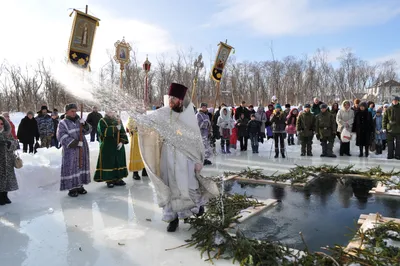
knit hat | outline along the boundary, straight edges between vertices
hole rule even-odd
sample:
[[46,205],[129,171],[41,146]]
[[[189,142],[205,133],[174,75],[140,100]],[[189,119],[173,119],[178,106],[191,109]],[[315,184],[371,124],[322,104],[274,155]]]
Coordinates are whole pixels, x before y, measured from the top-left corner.
[[71,104],[67,104],[65,107],[65,112],[67,112],[72,109],[77,109],[77,105],[73,103],[69,103]]
[[48,106],[41,106],[40,112],[39,110],[38,113],[40,113],[44,110],[46,110],[48,114],[49,112],[49,111],[47,107]]
[[208,107],[207,103],[201,103],[201,106],[199,107]]
[[285,104],[285,108],[290,108],[292,106],[289,104]]
[[361,106],[367,109],[368,107],[368,106],[366,102],[362,102],[361,104],[360,102],[360,108]]
[[384,103],[383,108],[388,108],[389,106],[389,104],[385,104]]
[[382,113],[382,109],[380,108],[375,112],[378,113]]
[[171,83],[168,95],[171,96],[175,97],[183,101],[185,97],[186,93],[188,89],[188,88],[183,85],[176,83]]
[[326,104],[321,104],[320,108],[323,109],[327,109],[328,107],[328,105]]
[[392,95],[392,102],[393,100],[400,101],[400,97],[398,96]]
[[355,99],[354,99],[353,103],[358,105],[359,103],[360,105],[361,100],[357,98]]
[[311,108],[311,105],[309,104],[305,104],[304,108]]
[[280,104],[278,102],[275,106],[275,109],[279,109],[277,108],[282,109]]
[[28,111],[27,114],[27,116],[30,115],[34,116],[34,112],[32,111]]

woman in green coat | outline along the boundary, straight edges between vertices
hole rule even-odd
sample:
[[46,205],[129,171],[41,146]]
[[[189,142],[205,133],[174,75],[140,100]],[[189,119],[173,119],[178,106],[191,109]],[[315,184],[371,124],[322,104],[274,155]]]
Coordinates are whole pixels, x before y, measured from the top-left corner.
[[97,182],[106,182],[108,187],[111,188],[115,186],[123,186],[127,184],[121,179],[128,176],[128,173],[124,145],[129,143],[124,127],[119,119],[115,116],[114,112],[107,112],[104,118],[100,119],[98,126],[98,133],[100,141],[100,150],[94,180]]

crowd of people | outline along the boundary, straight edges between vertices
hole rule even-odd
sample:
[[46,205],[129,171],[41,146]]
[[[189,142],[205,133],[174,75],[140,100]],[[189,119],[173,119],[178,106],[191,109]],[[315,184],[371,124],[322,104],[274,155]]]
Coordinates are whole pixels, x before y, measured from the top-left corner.
[[[46,106],[42,106],[35,118],[32,111],[27,112],[16,131],[8,113],[4,113],[0,118],[0,206],[11,203],[7,193],[19,189],[15,173],[16,161],[15,153],[21,142],[24,153],[34,153],[39,147],[44,148],[54,147],[63,149],[62,155],[60,191],[67,191],[70,197],[88,194],[84,186],[91,182],[89,147],[85,135],[90,135],[90,142],[99,141],[100,149],[93,180],[97,182],[105,182],[108,188],[127,185],[123,180],[131,171],[135,180],[141,179],[139,173],[150,178],[157,194],[159,206],[163,208],[163,220],[169,223],[167,230],[172,233],[179,226],[179,219],[185,219],[192,215],[202,215],[207,197],[218,195],[218,189],[212,180],[205,179],[199,174],[204,165],[209,165],[218,139],[222,154],[230,154],[232,149],[236,149],[239,142],[241,152],[247,151],[249,140],[253,154],[259,153],[259,146],[269,139],[274,140],[275,158],[286,157],[286,146],[297,145],[295,139],[301,145],[300,156],[313,156],[312,147],[314,136],[320,142],[322,149],[321,157],[336,157],[333,151],[335,137],[340,139],[340,156],[350,156],[350,142],[354,133],[360,156],[368,157],[372,145],[377,155],[387,148],[387,158],[400,160],[400,97],[394,96],[391,105],[385,104],[377,109],[374,102],[365,103],[356,98],[353,102],[346,100],[340,105],[335,102],[330,108],[316,97],[312,103],[294,107],[289,104],[281,105],[275,96],[265,110],[262,104],[255,109],[252,105],[247,106],[244,100],[238,108],[221,104],[217,111],[209,108],[206,103],[202,103],[198,112],[191,102],[185,102],[187,87],[172,82],[169,92],[169,106],[158,108],[146,116],[167,132],[147,128],[146,132],[140,130],[140,126],[130,117],[125,128],[117,113],[111,110],[106,110],[104,118],[95,107],[85,120],[77,114],[78,106],[72,103],[65,106],[65,113],[60,118],[57,110],[50,111]],[[131,143],[128,166],[124,146]],[[173,144],[174,135],[179,135],[179,146]],[[182,134],[180,130],[190,132],[190,134]]]
[[[240,151],[246,151],[250,140],[252,153],[259,153],[259,145],[263,144],[266,139],[274,139],[275,158],[286,158],[286,146],[296,145],[295,138],[297,136],[297,143],[301,145],[300,156],[313,156],[312,147],[314,136],[320,142],[322,149],[321,157],[337,157],[333,150],[336,136],[340,142],[339,156],[351,156],[350,149],[350,142],[353,135],[359,150],[359,157],[368,157],[371,150],[380,155],[388,146],[387,159],[400,159],[400,108],[398,96],[393,96],[391,106],[387,102],[377,109],[374,102],[362,102],[358,99],[352,101],[344,100],[341,105],[335,103],[329,106],[315,97],[313,103],[294,107],[289,104],[285,104],[284,108],[278,103],[278,99],[274,96],[266,111],[263,105],[259,105],[256,111],[253,105],[246,106],[246,102],[242,101],[239,107],[229,107],[223,103],[215,112],[212,108],[208,108],[206,103],[201,103],[201,108],[197,114],[198,123],[202,131],[203,142],[207,151],[210,145],[215,149],[216,140],[220,140],[221,153],[230,154],[232,149],[236,149],[237,143],[240,142]],[[210,165],[210,152],[203,164]]]

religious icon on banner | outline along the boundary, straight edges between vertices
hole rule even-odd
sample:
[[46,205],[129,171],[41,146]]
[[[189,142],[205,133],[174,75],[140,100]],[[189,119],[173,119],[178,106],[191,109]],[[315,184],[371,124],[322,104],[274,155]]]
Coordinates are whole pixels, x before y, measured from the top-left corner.
[[89,65],[95,35],[96,29],[99,24],[100,19],[79,11],[74,9],[75,15],[70,39],[69,48],[69,61],[74,64],[78,66],[86,69]]
[[117,41],[115,44],[116,49],[114,59],[117,62],[122,66],[126,64],[130,63],[130,55],[131,47],[129,43],[125,42],[125,41],[124,37],[122,41]]
[[214,65],[212,69],[212,74],[211,72],[212,77],[215,81],[220,82],[222,78],[224,68],[226,64],[231,51],[234,48],[223,42],[220,42],[218,51]]

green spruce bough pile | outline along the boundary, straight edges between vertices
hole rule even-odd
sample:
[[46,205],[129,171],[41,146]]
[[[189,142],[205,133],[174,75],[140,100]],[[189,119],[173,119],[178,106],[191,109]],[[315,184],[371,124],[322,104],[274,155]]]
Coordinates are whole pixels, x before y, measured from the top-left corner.
[[400,189],[400,183],[394,184],[391,180],[391,176],[400,176],[400,171],[383,171],[380,166],[374,167],[367,170],[358,170],[354,169],[354,165],[350,165],[346,167],[333,166],[329,165],[311,166],[304,166],[296,165],[296,167],[289,169],[289,172],[276,175],[276,173],[271,175],[265,175],[262,171],[262,169],[252,169],[248,168],[239,172],[226,172],[225,175],[236,175],[242,178],[261,180],[271,180],[277,182],[284,182],[289,181],[293,184],[300,183],[306,183],[309,177],[335,177],[339,178],[352,177],[371,179],[381,182],[392,189]]
[[355,233],[357,238],[362,238],[365,248],[352,250],[352,254],[346,253],[343,246],[336,246],[332,248],[326,248],[327,253],[321,252],[312,252],[307,249],[300,251],[295,251],[284,245],[277,242],[263,241],[247,238],[238,230],[235,235],[229,233],[227,229],[231,223],[236,223],[241,210],[251,207],[263,206],[256,200],[245,196],[244,195],[223,195],[222,198],[216,198],[210,201],[207,206],[207,211],[202,217],[194,218],[190,218],[188,222],[195,231],[184,246],[198,248],[201,252],[201,257],[205,256],[207,260],[213,262],[219,259],[230,259],[243,266],[285,265],[299,265],[308,266],[322,265],[326,266],[335,265],[346,266],[352,263],[359,263],[352,265],[375,266],[399,265],[400,259],[400,248],[388,244],[388,238],[391,241],[400,241],[400,225],[391,222],[380,225],[363,233],[359,232]]

